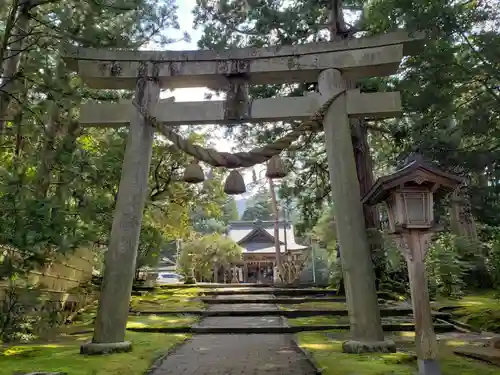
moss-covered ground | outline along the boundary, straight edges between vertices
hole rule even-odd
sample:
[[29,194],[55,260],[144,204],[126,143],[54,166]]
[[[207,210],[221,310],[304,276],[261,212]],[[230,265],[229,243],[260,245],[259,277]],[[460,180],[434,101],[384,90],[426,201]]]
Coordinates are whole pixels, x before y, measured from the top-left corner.
[[[398,333],[387,338],[395,340],[400,351],[396,353],[382,354],[347,354],[342,352],[342,342],[348,337],[341,333],[333,332],[305,332],[297,335],[299,345],[312,356],[318,367],[322,369],[322,375],[386,375],[390,374],[407,375],[414,375],[417,369],[415,357],[411,352],[414,346],[413,340],[414,334],[409,332]],[[442,370],[444,375],[496,375],[500,374],[500,368],[477,361],[453,355],[453,349],[458,346],[467,345],[465,341],[451,340],[441,340],[439,348],[439,358]]]
[[[45,341],[40,340],[24,344],[0,346],[0,375],[11,375],[15,373],[28,373],[38,371],[65,372],[72,375],[142,375],[151,365],[156,358],[167,353],[169,349],[187,339],[190,335],[180,334],[172,334],[127,332],[127,339],[133,341],[133,351],[129,353],[114,354],[110,356],[87,356],[79,354],[80,345],[90,339],[96,314],[96,307],[94,304],[74,318],[72,323],[61,327]],[[159,311],[164,310],[179,311],[179,314],[165,316],[152,314],[130,315],[127,324],[127,328],[186,326],[190,325],[197,321],[200,317],[183,315],[182,311],[203,309],[203,304],[194,300],[202,289],[194,287],[192,288],[159,288],[152,293],[132,297],[131,305],[135,311]]]
[[73,375],[142,375],[149,368],[156,358],[167,353],[169,349],[187,339],[189,335],[144,333],[128,332],[127,339],[133,342],[133,352],[116,354],[108,356],[88,356],[79,354],[80,345],[90,339],[90,335],[62,336],[52,342],[11,346],[6,346],[0,349],[0,375],[11,375],[17,373],[29,373],[37,371],[58,372],[63,372]]
[[173,310],[177,311],[196,310],[200,310],[204,309],[204,304],[195,298],[204,290],[197,287],[193,287],[191,288],[158,288],[153,292],[146,293],[141,296],[133,296],[131,302],[131,308],[135,311],[152,311]]
[[451,311],[453,318],[472,327],[477,330],[495,332],[500,333],[500,300],[498,292],[484,292],[479,294],[467,295],[460,299],[439,299],[433,304],[435,308],[450,306],[455,306],[458,308]]
[[307,302],[295,304],[283,304],[279,306],[283,310],[345,310],[347,307],[346,303],[342,302],[325,302],[322,301],[318,302]]

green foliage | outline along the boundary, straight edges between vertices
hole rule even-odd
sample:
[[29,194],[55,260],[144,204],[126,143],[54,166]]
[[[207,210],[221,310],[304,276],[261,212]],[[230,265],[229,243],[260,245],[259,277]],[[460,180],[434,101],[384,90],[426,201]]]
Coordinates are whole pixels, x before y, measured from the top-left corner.
[[[469,182],[468,192],[475,220],[482,229],[481,244],[462,245],[448,234],[439,237],[429,256],[429,279],[433,293],[460,294],[465,285],[472,287],[489,284],[490,277],[498,287],[500,263],[497,228],[500,224],[498,159],[500,134],[500,65],[500,18],[498,2],[442,1],[379,0],[370,2],[346,1],[344,5],[357,5],[363,13],[344,12],[351,18],[359,17],[366,36],[402,28],[427,32],[425,47],[416,54],[405,58],[399,75],[386,78],[371,78],[358,83],[363,92],[399,90],[402,94],[404,113],[398,120],[376,120],[370,122],[368,138],[377,176],[391,172],[408,152],[417,150],[447,170],[460,172]],[[205,26],[198,46],[203,49],[294,44],[325,40],[329,38],[324,26],[327,22],[330,1],[295,0],[286,2],[272,0],[263,2],[247,2],[248,6],[242,7],[240,1],[226,1],[220,8],[207,1],[198,1],[195,11],[195,24]],[[325,206],[330,203],[330,188],[323,134],[317,133],[303,138],[283,156],[290,163],[292,172],[280,185],[280,195],[293,202],[300,219],[297,228],[301,234],[312,230],[324,240],[326,247],[332,249],[334,231],[329,232]],[[286,133],[295,124],[289,123],[259,124],[228,132],[244,147],[266,144]],[[405,293],[408,285],[405,261],[394,246],[385,244],[385,269],[381,276],[383,286]],[[251,97],[299,96],[316,89],[314,84],[268,85],[250,88]],[[443,202],[437,202],[437,210],[443,214]],[[442,215],[442,220],[446,225],[447,215]]]
[[19,342],[26,342],[42,336],[62,322],[62,313],[60,304],[45,300],[42,292],[42,288],[38,286],[21,283],[10,282],[2,288],[2,297],[0,300],[0,343]]
[[337,244],[337,232],[334,217],[333,206],[325,209],[317,223],[314,227],[312,231],[312,238],[320,243],[320,245],[326,249],[331,256],[336,256]]
[[463,279],[468,268],[468,264],[463,259],[459,252],[459,246],[457,246],[457,239],[452,235],[444,233],[440,235],[434,240],[432,245],[428,252],[426,259],[426,265],[429,281],[429,287],[431,294],[449,296],[458,296],[462,294],[465,285]]
[[[123,90],[92,90],[85,86],[79,76],[68,69],[62,58],[62,47],[121,48],[136,49],[153,42],[161,46],[189,36],[179,33],[176,1],[120,0],[111,2],[70,0],[66,2],[44,1],[30,10],[26,37],[21,40],[23,44],[18,70],[12,79],[15,83],[15,93],[0,90],[0,111],[5,110],[4,101],[9,103],[9,121],[3,121],[5,113],[0,114],[5,129],[0,134],[0,279],[12,282],[78,248],[101,249],[108,243],[120,180],[123,156],[128,132],[126,128],[112,129],[80,128],[78,124],[78,109],[81,103],[88,101],[111,102],[132,98],[133,92]],[[199,208],[217,220],[222,215],[220,205],[224,198],[221,180],[219,175],[203,186],[192,186],[180,182],[183,170],[190,158],[160,137],[155,137],[153,148],[149,186],[137,258],[137,267],[154,266],[158,261],[160,251],[173,240],[188,238],[192,229],[191,212]],[[19,21],[19,17],[8,18],[8,14],[17,15],[19,2],[12,0],[4,3],[0,11],[0,70],[5,74],[8,60],[4,60],[6,50],[20,35],[12,35],[18,25],[6,25],[5,20]],[[205,138],[193,133],[183,135],[202,145],[206,142]]]
[[273,212],[271,198],[269,193],[267,189],[261,188],[258,192],[247,201],[247,206],[243,214],[241,219],[245,221],[252,221],[259,220],[264,221],[273,219]]
[[194,272],[204,278],[210,278],[212,274],[214,266],[226,266],[236,261],[241,260],[242,254],[242,249],[236,243],[226,236],[215,233],[199,237],[195,237],[183,244],[179,259],[179,272],[187,277],[193,277]]
[[487,268],[490,276],[491,276],[493,284],[496,290],[500,290],[500,244],[499,239],[491,243],[488,249]]

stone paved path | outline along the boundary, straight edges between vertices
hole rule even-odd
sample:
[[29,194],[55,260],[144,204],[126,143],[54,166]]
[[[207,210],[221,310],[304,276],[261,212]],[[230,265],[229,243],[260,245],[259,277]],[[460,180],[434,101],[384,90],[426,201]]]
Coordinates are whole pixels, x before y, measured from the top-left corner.
[[[152,375],[259,375],[263,374],[272,375],[313,375],[317,373],[303,354],[296,350],[292,344],[290,335],[274,334],[212,334],[208,335],[197,335],[168,356]],[[209,317],[202,320],[197,326],[204,327],[254,327],[279,326],[283,324],[280,317],[269,316],[261,317]],[[277,305],[267,304],[235,304],[218,305],[209,305],[209,310],[223,311],[239,309],[277,309]],[[235,298],[232,296],[220,296],[217,298]],[[241,294],[237,298],[245,298]]]

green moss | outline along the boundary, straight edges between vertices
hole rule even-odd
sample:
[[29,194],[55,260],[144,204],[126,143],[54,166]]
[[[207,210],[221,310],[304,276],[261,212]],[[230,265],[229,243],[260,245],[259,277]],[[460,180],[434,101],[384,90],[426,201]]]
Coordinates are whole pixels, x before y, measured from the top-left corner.
[[[342,352],[342,341],[338,339],[330,339],[325,332],[305,332],[297,335],[300,346],[311,354],[317,364],[323,371],[323,375],[385,375],[394,373],[400,375],[413,375],[417,369],[415,357],[409,353],[401,352],[385,354],[381,353],[357,354],[347,354]],[[498,367],[467,359],[454,355],[452,351],[454,347],[466,344],[465,342],[448,341],[440,343],[440,363],[444,375],[474,375],[478,374],[485,375],[495,375],[499,373]],[[408,342],[403,344],[398,341],[398,347],[408,347]]]
[[194,288],[158,288],[152,293],[147,293],[142,296],[133,296],[131,300],[131,306],[134,311],[151,311],[174,310],[180,311],[193,310],[200,310],[204,309],[204,304],[200,301],[196,301],[195,299],[203,290],[200,288],[192,287]]
[[26,373],[37,371],[67,372],[72,375],[119,375],[123,374],[134,375],[142,375],[150,366],[155,359],[164,354],[173,346],[187,339],[189,335],[176,335],[128,332],[127,338],[133,342],[133,351],[129,353],[123,353],[106,356],[85,356],[79,354],[80,345],[91,337],[84,335],[67,339],[62,339],[56,342],[36,345],[29,345],[2,347],[0,354],[0,374]]
[[395,372],[399,375],[414,375],[415,367],[410,364],[403,363],[403,357],[407,359],[411,357],[403,353],[377,354],[364,354],[358,355],[346,354],[342,352],[342,341],[332,340],[327,337],[325,333],[310,332],[298,334],[298,342],[301,347],[312,354],[314,359],[325,375],[387,375],[388,373]]
[[127,328],[135,328],[152,327],[156,328],[161,327],[184,326],[189,326],[196,322],[199,318],[192,316],[175,315],[163,316],[153,315],[148,315],[130,316],[127,324]]
[[441,299],[437,301],[439,306],[456,306],[459,308],[452,311],[452,316],[462,322],[470,325],[476,329],[484,331],[500,332],[500,301],[495,292],[488,292],[486,293],[466,296],[459,300]]
[[302,303],[289,305],[279,305],[284,310],[346,310],[347,308],[346,304],[342,302],[306,302]]
[[318,325],[326,325],[339,324],[339,317],[331,316],[315,316],[311,317],[307,317],[293,318],[286,320],[290,326],[295,326]]

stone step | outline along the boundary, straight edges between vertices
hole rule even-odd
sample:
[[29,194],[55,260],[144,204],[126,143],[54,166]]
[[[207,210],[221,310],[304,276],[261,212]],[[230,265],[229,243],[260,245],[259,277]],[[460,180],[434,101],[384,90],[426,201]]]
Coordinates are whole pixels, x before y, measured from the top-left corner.
[[[238,288],[228,288],[220,290],[205,290],[202,294],[206,296],[240,295],[241,294],[249,295],[270,294],[277,296],[335,296],[341,298],[345,298],[345,296],[337,296],[337,290],[333,289],[311,288],[286,288],[264,287],[254,288],[256,287],[245,287],[243,286]],[[382,292],[377,292],[379,298],[388,299],[393,299],[393,297],[390,293]]]
[[[127,328],[128,331],[159,333],[180,333],[203,334],[288,334],[309,331],[344,330],[349,330],[349,324],[330,324],[327,325],[282,326],[252,327],[209,327],[205,326],[201,327],[197,326],[157,327],[135,327]],[[403,324],[383,324],[384,331],[391,332],[410,332],[415,330],[414,324],[409,323]],[[435,332],[450,332],[454,330],[453,325],[442,323],[434,324]]]
[[467,347],[463,347],[455,349],[454,353],[458,355],[470,358],[475,359],[498,366],[500,366],[500,349],[496,349],[492,347],[485,347],[469,346]]
[[211,290],[202,292],[205,295],[234,295],[243,294],[247,295],[270,294],[277,296],[294,296],[317,295],[322,295],[326,296],[337,295],[337,291],[333,289],[309,288],[284,288],[262,287],[261,288],[241,287],[241,288],[217,290]]
[[274,287],[270,284],[256,284],[252,283],[244,284],[236,284],[214,283],[207,283],[199,282],[195,284],[166,284],[158,285],[159,288],[164,289],[171,289],[188,288],[199,287],[205,289],[232,289],[253,288],[270,288]]
[[228,299],[213,297],[201,297],[200,300],[205,303],[210,304],[235,304],[254,303],[281,304],[297,304],[307,302],[345,302],[347,298],[343,297],[316,297],[318,298],[310,297],[283,297],[251,298],[226,298]]
[[[347,309],[337,310],[314,309],[308,310],[287,310],[265,309],[254,309],[250,310],[223,310],[219,311],[215,310],[202,310],[178,311],[173,310],[169,311],[130,311],[130,315],[177,315],[181,314],[203,316],[201,317],[248,316],[283,316],[289,318],[316,316],[347,316],[348,314]],[[388,308],[386,309],[380,309],[380,314],[385,317],[394,316],[404,316],[412,314],[412,308]],[[448,318],[450,314],[438,312],[433,312],[433,316],[436,318]]]

